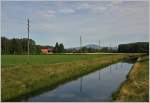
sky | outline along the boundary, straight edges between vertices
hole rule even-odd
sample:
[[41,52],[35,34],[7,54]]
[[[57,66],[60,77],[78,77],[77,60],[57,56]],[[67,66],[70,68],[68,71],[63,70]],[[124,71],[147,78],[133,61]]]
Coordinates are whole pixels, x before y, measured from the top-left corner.
[[30,18],[30,38],[34,40],[36,44],[43,45],[52,45],[54,46],[56,42],[63,43],[66,48],[75,47],[79,47],[80,43],[80,36],[82,36],[82,45],[93,44],[98,44],[99,40],[101,46],[116,46],[123,43],[138,42],[148,41],[148,1],[119,1],[113,1],[2,1],[1,6],[1,24],[2,36],[5,36],[9,38],[27,38],[27,19]]

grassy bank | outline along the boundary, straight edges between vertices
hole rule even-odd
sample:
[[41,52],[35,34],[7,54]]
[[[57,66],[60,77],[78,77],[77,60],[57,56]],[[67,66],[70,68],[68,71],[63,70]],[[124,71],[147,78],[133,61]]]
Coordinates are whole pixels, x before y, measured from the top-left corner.
[[144,56],[144,57],[139,58],[135,64],[132,68],[128,75],[127,80],[123,83],[119,89],[113,96],[115,101],[126,102],[148,102],[149,100],[149,61],[148,56]]
[[[124,59],[129,58],[132,56],[138,56],[135,54],[136,55],[130,54],[116,54],[114,55],[90,55],[86,55],[83,59],[81,54],[80,57],[76,57],[79,59],[73,59],[78,55],[73,55],[72,60],[71,57],[61,57],[57,57],[58,58],[56,59],[61,58],[58,62],[54,62],[56,57],[42,57],[38,59],[35,59],[37,57],[34,57],[35,62],[31,60],[34,60],[30,57],[31,62],[29,64],[27,63],[23,63],[26,61],[22,61],[14,62],[15,61],[17,61],[15,57],[11,57],[11,61],[7,56],[8,64],[3,61],[4,58],[6,59],[6,57],[3,57],[2,58],[2,62],[4,65],[2,64],[1,77],[2,75],[1,86],[1,95],[2,101],[20,100],[22,97],[31,95],[43,90],[47,89],[51,89],[59,85],[60,84],[65,82],[76,78],[80,76],[101,68]],[[71,60],[67,59],[67,63],[65,58],[71,58],[69,59]],[[49,62],[48,62],[44,61],[49,59]],[[39,55],[42,56],[46,56],[44,55]],[[65,56],[69,56],[67,55],[62,55]],[[17,66],[16,63],[17,63],[19,64]],[[13,62],[15,63],[14,65]]]

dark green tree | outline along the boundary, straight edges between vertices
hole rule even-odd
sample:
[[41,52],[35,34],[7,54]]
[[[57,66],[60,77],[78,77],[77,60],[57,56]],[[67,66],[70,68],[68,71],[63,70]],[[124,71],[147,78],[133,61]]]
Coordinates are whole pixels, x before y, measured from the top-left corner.
[[54,48],[54,52],[53,50],[54,53],[58,53],[59,47],[59,45],[57,41]]
[[64,47],[63,43],[60,43],[59,47],[59,51],[58,49],[59,53],[63,53],[64,51]]
[[19,39],[13,38],[11,41],[10,49],[10,53],[13,54],[21,54],[23,50]]
[[5,37],[1,37],[1,53],[4,54],[9,54],[10,52],[9,53],[10,49],[9,51],[10,47],[10,40],[9,39]]
[[135,43],[121,44],[120,44],[118,48],[118,52],[131,53],[149,53],[149,43],[147,42],[137,42]]

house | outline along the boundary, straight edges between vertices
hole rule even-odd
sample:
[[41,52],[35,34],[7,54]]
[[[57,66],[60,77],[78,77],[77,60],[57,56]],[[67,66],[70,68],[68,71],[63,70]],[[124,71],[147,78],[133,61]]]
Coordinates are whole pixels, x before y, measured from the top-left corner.
[[41,51],[43,54],[48,54],[48,48],[42,48]]
[[45,54],[52,53],[53,52],[53,48],[42,48],[41,51],[44,55]]

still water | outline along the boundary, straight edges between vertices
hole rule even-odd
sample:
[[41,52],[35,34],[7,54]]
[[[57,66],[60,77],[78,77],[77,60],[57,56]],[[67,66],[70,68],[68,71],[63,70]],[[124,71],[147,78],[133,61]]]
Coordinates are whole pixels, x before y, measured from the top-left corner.
[[53,90],[45,92],[39,95],[26,99],[25,101],[36,102],[72,102],[70,101],[79,102],[90,102],[111,101],[112,99],[112,93],[115,92],[122,82],[126,80],[126,76],[131,68],[133,64],[132,63],[122,62],[118,62],[120,63],[113,64],[105,68],[91,73],[87,75],[81,77],[76,80],[74,80],[65,84],[59,86]]

